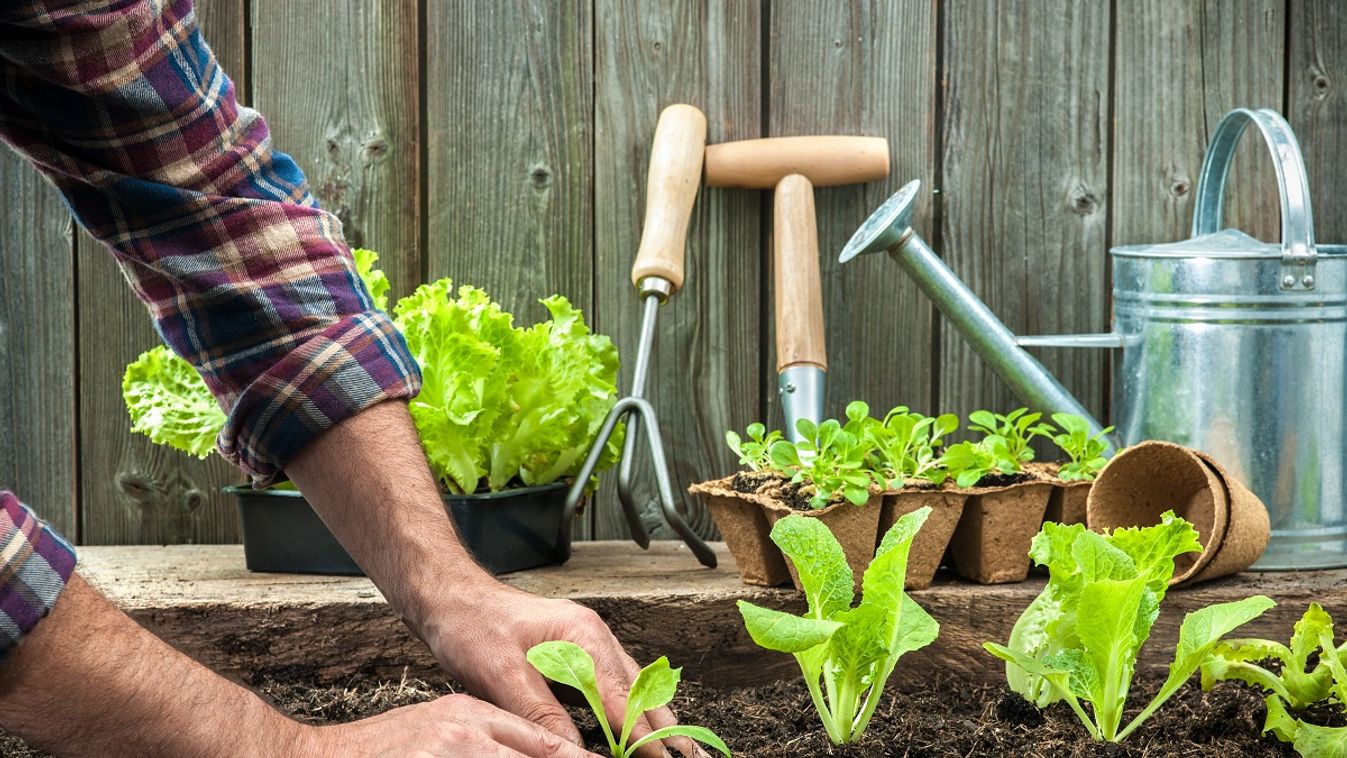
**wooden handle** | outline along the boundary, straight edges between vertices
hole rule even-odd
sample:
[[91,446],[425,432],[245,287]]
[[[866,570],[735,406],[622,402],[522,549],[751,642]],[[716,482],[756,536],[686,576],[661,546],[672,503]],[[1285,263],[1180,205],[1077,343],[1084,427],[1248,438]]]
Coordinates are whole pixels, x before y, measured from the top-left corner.
[[791,366],[806,365],[827,369],[817,230],[812,186],[809,180],[799,175],[788,175],[777,184],[774,201],[774,246],[775,322],[778,373]]
[[708,186],[747,188],[770,188],[790,174],[800,174],[819,187],[865,182],[887,177],[889,170],[888,140],[877,137],[849,136],[801,136],[769,138],[724,143],[708,146],[706,150],[706,179]]
[[670,282],[673,293],[682,287],[684,276],[684,251],[691,212],[700,181],[707,129],[705,115],[692,105],[676,104],[663,109],[657,125],[649,165],[645,214],[639,251],[632,269],[632,282],[637,288],[645,277],[660,277]]

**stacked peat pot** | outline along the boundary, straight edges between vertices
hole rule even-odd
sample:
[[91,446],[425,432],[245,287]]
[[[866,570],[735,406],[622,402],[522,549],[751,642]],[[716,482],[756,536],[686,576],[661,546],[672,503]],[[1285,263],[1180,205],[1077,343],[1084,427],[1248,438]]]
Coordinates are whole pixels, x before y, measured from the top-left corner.
[[[725,478],[693,485],[689,491],[703,497],[737,564],[744,583],[771,586],[798,579],[770,537],[773,523],[795,512],[824,522],[842,545],[858,582],[881,537],[901,516],[929,505],[932,512],[912,545],[907,572],[907,589],[926,588],[943,562],[962,576],[983,584],[1021,581],[1028,575],[1028,547],[1048,513],[1067,523],[1083,523],[1090,480],[1104,465],[1102,439],[1089,437],[1084,420],[1058,413],[1052,418],[1059,428],[1040,422],[1041,415],[1021,409],[1002,416],[981,410],[971,415],[969,431],[981,433],[982,439],[945,446],[945,437],[959,428],[958,418],[950,414],[929,417],[898,406],[881,420],[871,418],[865,402],[848,404],[846,421],[800,422],[801,442],[794,444],[760,424],[749,425],[746,438],[727,432],[727,441],[747,470]],[[1050,437],[1071,459],[1063,465],[1034,463],[1030,441],[1036,437]]]

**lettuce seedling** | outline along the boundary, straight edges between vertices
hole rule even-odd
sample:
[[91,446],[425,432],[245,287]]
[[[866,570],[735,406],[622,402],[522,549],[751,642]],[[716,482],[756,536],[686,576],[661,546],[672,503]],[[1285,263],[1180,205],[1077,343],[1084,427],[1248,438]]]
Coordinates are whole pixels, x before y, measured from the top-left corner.
[[[1263,730],[1290,744],[1303,756],[1347,755],[1347,727],[1326,727],[1307,723],[1291,715],[1287,708],[1300,710],[1330,699],[1347,709],[1347,670],[1342,662],[1347,643],[1334,646],[1333,618],[1317,603],[1312,603],[1295,625],[1289,646],[1265,639],[1234,639],[1218,644],[1201,664],[1202,688],[1207,691],[1218,681],[1236,680],[1260,687],[1266,692],[1267,715]],[[1266,660],[1278,661],[1277,671],[1257,664]],[[1317,660],[1312,667],[1309,660],[1315,656]]]
[[708,728],[690,725],[676,725],[660,728],[634,741],[630,741],[632,731],[639,717],[647,711],[662,707],[672,701],[681,677],[681,668],[671,668],[667,658],[663,656],[641,670],[629,691],[620,736],[615,736],[598,687],[593,659],[582,647],[568,641],[547,641],[534,646],[526,654],[527,659],[543,676],[557,683],[575,688],[582,694],[595,716],[607,740],[613,758],[627,758],[645,744],[672,737],[685,736],[713,747],[728,757],[732,755],[725,743]]
[[911,411],[904,405],[892,409],[883,420],[869,429],[874,448],[875,467],[888,481],[890,486],[901,487],[908,479],[923,479],[940,485],[948,476],[937,450],[943,443],[944,437],[956,430],[959,422],[953,413],[931,418]]
[[1096,435],[1090,436],[1089,426],[1085,419],[1076,415],[1061,413],[1054,413],[1052,419],[1062,431],[1052,436],[1054,443],[1071,459],[1058,470],[1058,478],[1064,481],[1092,481],[1108,461],[1103,452],[1109,447],[1105,437],[1114,430],[1114,426],[1109,426]]
[[[1031,549],[1031,558],[1050,569],[1049,584],[1021,615],[1006,646],[988,642],[983,647],[1006,662],[1010,687],[1040,706],[1064,699],[1096,740],[1119,742],[1136,729],[1181,687],[1225,635],[1276,605],[1264,595],[1213,605],[1188,614],[1181,625],[1179,639],[1167,679],[1151,702],[1122,729],[1122,716],[1140,648],[1148,638],[1174,567],[1173,557],[1201,549],[1196,528],[1169,512],[1153,527],[1119,529],[1108,535],[1087,531],[1083,525],[1044,524]],[[1091,704],[1092,715],[1082,707],[1083,701]]]
[[1004,440],[1009,456],[1017,462],[1015,471],[1019,470],[1021,464],[1034,460],[1034,452],[1029,443],[1036,437],[1050,437],[1055,430],[1050,424],[1039,423],[1042,413],[1028,413],[1028,409],[1022,407],[1005,415],[997,414],[983,410],[974,411],[969,417],[971,424],[968,428],[973,431],[977,431],[989,436],[997,436]]
[[881,477],[869,467],[868,460],[871,444],[868,436],[860,437],[845,430],[837,420],[829,419],[817,425],[807,419],[798,419],[796,427],[801,439],[795,443],[784,440],[774,443],[770,450],[773,468],[790,476],[793,483],[809,483],[815,488],[809,504],[814,509],[824,508],[833,498],[840,496],[857,505],[863,505],[870,499],[870,486],[883,483]]
[[986,476],[993,473],[1011,474],[1020,472],[1022,468],[1019,462],[1011,453],[1005,439],[997,435],[988,435],[978,443],[962,442],[949,446],[941,457],[939,463],[958,486],[964,488],[973,487]]
[[753,642],[766,649],[795,655],[829,739],[836,745],[860,741],[900,656],[934,642],[940,625],[903,591],[911,542],[932,510],[927,506],[901,517],[883,538],[863,577],[863,598],[854,608],[854,577],[840,544],[825,525],[815,519],[793,514],[782,519],[772,528],[771,537],[795,566],[809,606],[804,617],[768,609],[743,601],[737,603]]
[[726,431],[725,436],[726,443],[739,457],[739,463],[752,471],[772,470],[771,447],[783,438],[781,432],[774,430],[768,432],[763,424],[755,422],[746,428],[747,441],[732,431]]

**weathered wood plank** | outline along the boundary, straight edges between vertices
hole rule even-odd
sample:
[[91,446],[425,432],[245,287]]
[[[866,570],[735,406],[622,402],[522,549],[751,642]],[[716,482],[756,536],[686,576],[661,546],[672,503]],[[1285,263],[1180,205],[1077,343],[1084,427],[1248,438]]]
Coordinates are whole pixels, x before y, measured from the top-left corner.
[[[661,109],[682,101],[699,107],[707,115],[709,143],[760,137],[760,4],[731,1],[621,2],[602,0],[596,3],[595,83],[594,266],[596,321],[600,330],[615,337],[624,361],[623,392],[628,391],[639,338],[641,306],[629,279],[642,228],[650,145]],[[726,428],[740,428],[759,417],[761,287],[760,196],[757,192],[703,188],[695,204],[687,245],[685,287],[660,310],[647,393],[657,410],[674,485],[690,524],[701,534],[711,535],[715,528],[703,506],[681,491],[689,483],[723,475],[735,461],[722,442]],[[599,539],[624,538],[629,534],[616,495],[613,473],[596,498],[594,535]],[[656,538],[673,536],[658,513],[648,454],[642,446],[636,460],[638,503],[645,505],[644,520]]]
[[1296,131],[1307,161],[1317,240],[1322,243],[1347,244],[1347,4],[1330,0],[1307,0],[1296,3],[1291,14],[1291,46],[1287,70],[1289,98],[1286,113]]
[[[1106,266],[1109,69],[1109,4],[1098,0],[1058,6],[1027,2],[997,3],[952,0],[947,6],[944,70],[947,84],[944,114],[942,254],[956,274],[1017,334],[1042,334],[1101,331],[1107,324]],[[940,408],[964,416],[977,408],[1007,411],[1021,404],[951,326],[941,323]],[[1095,350],[1043,352],[1042,362],[1093,412],[1103,410],[1105,355]]]
[[[853,134],[887,137],[891,153],[890,177],[885,181],[815,190],[828,355],[827,413],[840,416],[848,400],[865,399],[877,415],[900,403],[924,412],[933,411],[932,358],[932,306],[892,262],[880,255],[841,265],[837,255],[860,223],[892,193],[912,179],[921,179],[923,192],[913,226],[934,241],[933,227],[936,145],[936,4],[930,0],[905,0],[888,2],[817,3],[779,2],[772,4],[769,50],[770,135]],[[782,423],[772,356],[763,361],[762,391],[776,425]],[[764,350],[772,350],[774,324],[766,320]],[[764,292],[765,303],[770,309],[772,294]]]
[[0,188],[5,199],[0,215],[0,281],[5,289],[0,299],[0,489],[11,489],[70,540],[77,540],[76,467],[74,268],[71,219],[56,191],[24,158],[6,148],[0,150]]
[[[81,541],[87,544],[146,544],[185,542],[230,542],[239,538],[235,504],[218,490],[241,479],[235,468],[215,456],[203,462],[172,450],[152,445],[147,438],[129,433],[130,422],[121,397],[120,384],[125,365],[142,352],[160,343],[143,306],[132,295],[109,252],[83,231],[77,237],[79,356],[78,396],[79,412]],[[204,38],[231,75],[230,63],[238,67],[244,60],[245,0],[206,0],[199,21]]]
[[[126,611],[169,641],[223,672],[249,680],[272,673],[307,674],[329,682],[356,674],[399,677],[407,666],[413,676],[435,675],[435,661],[390,611],[369,579],[247,573],[238,546],[93,547],[81,551],[82,574]],[[720,569],[704,570],[678,543],[657,543],[646,553],[627,541],[579,543],[569,564],[505,576],[504,581],[538,595],[570,599],[596,609],[636,659],[645,662],[666,654],[691,679],[719,687],[754,685],[799,675],[792,657],[761,650],[747,636],[735,603],[740,600],[803,611],[802,597],[792,590],[751,587],[740,583],[732,559],[722,542],[714,545],[722,560]],[[980,648],[986,640],[1005,641],[1016,618],[1044,586],[1041,577],[1017,584],[980,586],[941,576],[930,588],[911,595],[941,623],[941,635],[933,645],[904,657],[893,682],[899,687],[941,676],[994,682],[1003,676],[1004,666]],[[1169,592],[1150,641],[1142,648],[1139,670],[1161,671],[1172,659],[1179,624],[1186,613],[1213,604],[1265,593],[1280,604],[1239,634],[1284,639],[1312,599],[1336,616],[1347,613],[1347,571],[1295,573],[1246,574]]]
[[275,147],[290,154],[300,164],[319,203],[341,219],[346,239],[352,247],[367,247],[380,252],[380,264],[392,283],[391,300],[411,292],[420,282],[422,267],[419,242],[421,202],[418,78],[418,14],[416,0],[377,3],[306,0],[282,3],[254,3],[252,7],[252,103],[268,119]]
[[[1284,47],[1286,16],[1284,0],[1244,0],[1240,2],[1144,0],[1128,12],[1117,14],[1114,107],[1114,173],[1112,179],[1112,245],[1172,241],[1190,236],[1192,200],[1210,130],[1234,106],[1283,108]],[[1249,133],[1237,156],[1226,204],[1226,223],[1268,240],[1280,239],[1275,185],[1265,147]]]

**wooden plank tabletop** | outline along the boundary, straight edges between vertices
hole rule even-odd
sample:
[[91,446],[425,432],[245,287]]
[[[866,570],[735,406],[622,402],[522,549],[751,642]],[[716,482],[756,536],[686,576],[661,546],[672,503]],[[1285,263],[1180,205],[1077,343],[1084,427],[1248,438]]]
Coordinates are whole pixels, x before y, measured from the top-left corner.
[[[374,584],[365,578],[251,573],[244,569],[242,547],[235,545],[81,547],[80,572],[119,606],[177,646],[227,674],[249,681],[265,675],[300,674],[331,682],[356,674],[434,676],[434,661],[388,609]],[[541,595],[571,599],[596,609],[641,663],[666,653],[686,676],[716,686],[760,683],[798,673],[791,657],[758,650],[744,632],[735,604],[740,598],[775,607],[800,609],[801,597],[792,590],[741,585],[724,543],[713,543],[721,562],[719,569],[702,569],[681,543],[655,542],[648,552],[627,541],[577,543],[569,564],[503,576],[510,584]],[[896,676],[899,684],[943,673],[982,680],[1001,677],[1001,667],[979,647],[984,640],[1004,640],[1019,613],[1042,588],[1042,577],[1011,585],[979,586],[948,577],[913,595],[941,624],[941,636],[931,647],[903,658]],[[1183,614],[1206,605],[1261,593],[1276,599],[1279,605],[1240,633],[1284,639],[1310,600],[1319,600],[1333,615],[1347,614],[1347,570],[1332,571],[1241,575],[1170,592],[1150,642],[1143,649],[1141,667],[1162,668],[1169,663]]]

